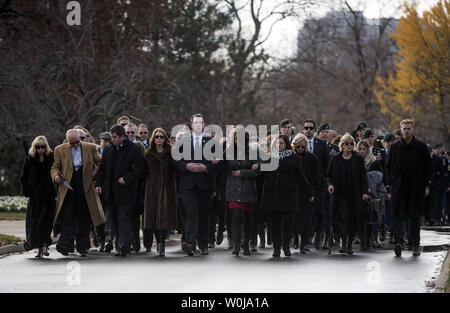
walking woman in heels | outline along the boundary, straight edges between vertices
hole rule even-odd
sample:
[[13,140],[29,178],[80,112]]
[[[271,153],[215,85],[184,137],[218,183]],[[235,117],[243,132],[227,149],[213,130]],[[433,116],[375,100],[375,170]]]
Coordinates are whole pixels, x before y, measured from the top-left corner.
[[26,241],[23,248],[28,251],[38,247],[37,259],[45,256],[49,256],[48,247],[52,242],[50,237],[55,213],[55,191],[50,174],[50,169],[54,159],[52,151],[49,146],[45,136],[37,136],[33,141],[29,150],[28,154],[25,158],[20,178],[22,193],[24,196],[29,198],[26,216]]
[[155,234],[160,256],[165,256],[165,242],[168,232],[177,227],[177,198],[176,189],[175,170],[171,164],[171,147],[167,133],[161,128],[156,128],[153,132],[150,140],[149,147],[145,153],[145,158],[148,171],[144,205],[144,229],[151,229]]

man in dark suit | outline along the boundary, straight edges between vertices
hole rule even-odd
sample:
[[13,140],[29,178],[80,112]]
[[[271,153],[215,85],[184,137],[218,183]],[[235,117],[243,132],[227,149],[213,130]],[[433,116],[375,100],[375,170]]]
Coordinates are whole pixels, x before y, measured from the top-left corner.
[[424,214],[425,220],[427,224],[433,226],[440,221],[442,214],[443,213],[438,211],[443,209],[440,206],[440,199],[441,191],[444,185],[444,177],[446,168],[444,168],[444,164],[440,155],[440,143],[434,143],[432,147],[431,155],[432,165],[432,172],[430,188],[430,194],[425,198],[424,209]]
[[196,241],[200,249],[200,255],[208,255],[208,241],[209,213],[211,209],[213,195],[215,191],[215,179],[214,172],[215,164],[205,158],[203,151],[205,144],[213,138],[204,136],[203,132],[205,125],[202,114],[196,114],[191,117],[191,124],[192,134],[185,143],[190,144],[192,156],[173,162],[180,174],[179,188],[181,192],[182,204],[184,211],[184,237],[185,241],[182,242],[182,250],[192,257],[196,248]]
[[145,177],[146,173],[146,164],[140,147],[127,139],[125,135],[125,128],[121,125],[115,125],[110,129],[112,145],[107,145],[104,150],[96,181],[96,193],[103,194],[103,198],[109,203],[109,214],[116,240],[117,255],[126,256],[128,250],[130,227],[130,221],[132,209],[135,203],[137,188],[137,182]]
[[330,158],[329,151],[326,142],[314,137],[314,132],[316,128],[316,124],[314,120],[308,119],[304,121],[303,132],[308,139],[311,150],[318,160],[319,174],[320,185],[319,192],[315,198],[314,205],[315,209],[314,214],[313,228],[314,236],[314,245],[316,249],[320,249],[323,241],[324,207],[324,195],[326,191],[326,180],[325,176],[328,169]]

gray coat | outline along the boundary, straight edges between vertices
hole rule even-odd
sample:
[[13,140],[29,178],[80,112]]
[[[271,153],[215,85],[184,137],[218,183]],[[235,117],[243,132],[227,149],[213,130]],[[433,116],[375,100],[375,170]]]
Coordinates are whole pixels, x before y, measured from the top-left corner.
[[[226,170],[227,174],[226,179],[226,202],[257,203],[257,189],[256,182],[255,178],[259,175],[259,171],[255,171],[251,169],[251,166],[259,161],[253,160],[226,160]],[[240,177],[232,176],[232,171],[237,171],[235,170],[240,170]]]

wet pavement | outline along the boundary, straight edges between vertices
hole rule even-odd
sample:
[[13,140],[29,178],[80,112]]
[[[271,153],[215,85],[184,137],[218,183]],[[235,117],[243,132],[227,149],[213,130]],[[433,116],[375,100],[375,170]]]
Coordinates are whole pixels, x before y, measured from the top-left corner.
[[[189,257],[182,253],[178,244],[166,246],[166,258],[156,256],[156,252],[132,254],[125,258],[116,257],[111,254],[99,254],[92,248],[87,258],[81,258],[76,255],[62,256],[52,246],[50,257],[43,259],[34,259],[35,251],[0,257],[0,292],[183,292],[356,292],[432,292],[433,288],[428,283],[437,279],[447,251],[424,252],[418,257],[412,257],[412,251],[404,251],[401,258],[395,257],[392,250],[373,250],[369,252],[360,252],[356,247],[354,255],[341,255],[336,250],[330,255],[324,250],[317,251],[313,248],[309,254],[301,254],[292,250],[293,257],[276,259],[271,258],[272,248],[260,249],[250,256],[233,256],[226,246],[226,240],[220,246],[210,250],[210,255]],[[444,246],[450,244],[450,232],[421,231],[422,243],[426,246]]]

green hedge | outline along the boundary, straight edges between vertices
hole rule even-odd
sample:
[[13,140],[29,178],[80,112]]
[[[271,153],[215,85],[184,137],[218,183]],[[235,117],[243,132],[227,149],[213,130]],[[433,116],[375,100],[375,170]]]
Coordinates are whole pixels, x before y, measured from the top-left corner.
[[0,212],[26,212],[28,200],[28,198],[20,196],[0,196]]

